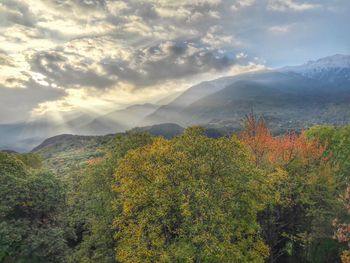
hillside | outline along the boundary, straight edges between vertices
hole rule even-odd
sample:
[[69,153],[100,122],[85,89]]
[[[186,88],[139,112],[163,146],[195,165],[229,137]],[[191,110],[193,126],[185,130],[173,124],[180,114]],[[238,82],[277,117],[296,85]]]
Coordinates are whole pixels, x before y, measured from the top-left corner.
[[40,143],[46,138],[65,133],[73,133],[80,134],[80,127],[92,121],[96,116],[95,114],[81,113],[71,115],[67,114],[62,114],[59,116],[42,116],[36,119],[29,120],[25,122],[21,122],[8,124],[0,124],[0,148],[5,149],[7,148],[21,152],[29,151]]
[[72,169],[78,169],[84,165],[89,160],[101,157],[105,155],[113,141],[115,135],[98,136],[85,136],[65,134],[49,138],[33,149],[32,152],[40,155],[47,167],[58,173],[56,174],[64,175]]
[[158,108],[158,106],[151,104],[144,104],[140,105],[135,105],[100,116],[96,116],[96,114],[84,113],[79,113],[72,116],[61,115],[57,120],[52,117],[54,116],[45,116],[29,121],[10,124],[0,124],[0,149],[11,149],[21,152],[25,152],[30,150],[36,146],[46,138],[62,134],[66,134],[95,135],[103,135],[111,133],[123,132],[137,126],[141,120]]
[[201,99],[218,91],[224,88],[235,80],[240,78],[243,76],[235,76],[231,77],[226,77],[211,81],[205,81],[194,86],[190,88],[180,95],[175,99],[166,105],[160,107],[151,114],[150,114],[143,120],[142,124],[149,125],[157,123],[161,123],[174,122],[175,119],[178,124],[186,124],[187,116],[179,114],[182,109]]
[[[39,154],[42,158],[47,167],[59,174],[64,175],[75,170],[77,170],[87,164],[88,161],[105,156],[105,154],[111,150],[114,144],[112,140],[115,140],[117,134],[112,134],[101,136],[87,136],[67,134],[64,134],[52,137],[45,140],[30,152]],[[180,134],[183,132],[183,128],[178,125],[169,123],[167,124],[161,124],[152,126],[135,128],[125,133],[119,133],[121,136],[129,133],[141,133],[143,132],[151,134],[153,136],[162,136],[166,138],[171,138]]]

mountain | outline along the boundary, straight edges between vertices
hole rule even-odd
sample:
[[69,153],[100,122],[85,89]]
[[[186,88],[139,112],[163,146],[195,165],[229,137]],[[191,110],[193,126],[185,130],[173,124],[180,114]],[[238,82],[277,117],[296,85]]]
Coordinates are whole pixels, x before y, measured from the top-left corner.
[[350,55],[342,55],[338,54],[328,57],[324,58],[314,61],[310,61],[304,64],[299,66],[285,67],[279,70],[282,72],[294,72],[308,78],[315,79],[320,81],[324,81],[328,83],[336,83],[340,85],[348,83],[350,80]]
[[121,110],[118,110],[96,118],[92,121],[86,125],[80,127],[80,133],[86,134],[101,135],[110,133],[121,132],[132,128],[140,124],[141,121],[147,116],[157,110],[159,106],[151,104],[144,104],[140,105],[133,105]]
[[[252,110],[257,114],[264,115],[267,120],[275,131],[292,128],[305,128],[315,124],[328,123],[340,124],[350,122],[350,56],[337,55],[304,64],[300,66],[249,73],[233,77],[223,78],[206,83],[201,94],[201,84],[191,88],[185,93],[172,103],[161,108],[146,118],[146,121],[157,122],[167,122],[170,117],[173,122],[187,126],[195,124],[204,124],[208,127],[220,127],[227,126],[234,130],[239,128],[241,119]],[[182,100],[187,94],[195,94],[190,100]]]

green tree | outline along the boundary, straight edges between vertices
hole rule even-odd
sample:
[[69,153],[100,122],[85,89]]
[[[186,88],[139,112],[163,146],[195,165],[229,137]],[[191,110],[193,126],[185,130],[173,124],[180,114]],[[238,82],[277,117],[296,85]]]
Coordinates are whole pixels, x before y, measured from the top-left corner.
[[3,153],[0,153],[0,261],[7,263],[29,263],[52,262],[62,262],[67,249],[65,242],[64,232],[59,219],[59,211],[63,203],[64,197],[60,182],[50,173],[38,171],[29,168],[15,156]]
[[250,157],[244,146],[234,137],[230,138],[211,139],[203,135],[203,130],[199,128],[190,128],[183,135],[168,141],[161,138],[155,140],[152,144],[128,152],[120,162],[116,174],[115,192],[117,196],[116,205],[120,210],[115,219],[117,243],[117,260],[123,262],[263,262],[268,254],[268,248],[260,238],[256,215],[272,197],[269,186],[273,184],[274,176],[268,176],[252,166]]
[[336,168],[336,173],[337,179],[339,183],[339,192],[343,192],[346,188],[350,181],[350,125],[340,127],[332,126],[316,126],[308,130],[305,134],[310,138],[317,139],[321,143],[327,146],[325,154],[330,160],[334,168]]
[[21,161],[28,167],[34,169],[41,169],[43,166],[41,157],[39,155],[32,153],[26,153],[24,154],[16,154],[15,156]]
[[114,182],[114,175],[118,160],[122,158],[130,149],[134,149],[150,143],[152,139],[150,135],[143,133],[128,133],[125,135],[118,135],[115,139],[110,151],[104,159],[99,158],[90,160],[85,168],[75,174],[76,180],[71,187],[70,193],[68,197],[69,203],[69,207],[67,211],[67,216],[69,223],[75,230],[75,239],[73,242],[73,253],[69,258],[69,262],[90,263],[111,263],[115,262],[115,246],[113,222],[116,213],[112,206],[116,196],[112,190],[112,186]]

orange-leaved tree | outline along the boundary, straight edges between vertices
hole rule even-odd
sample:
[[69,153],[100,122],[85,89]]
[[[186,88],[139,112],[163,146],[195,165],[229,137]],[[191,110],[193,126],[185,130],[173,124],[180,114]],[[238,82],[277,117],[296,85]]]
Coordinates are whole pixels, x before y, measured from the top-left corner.
[[258,118],[252,114],[248,114],[244,120],[243,125],[243,130],[239,135],[240,140],[245,144],[252,154],[254,163],[258,168],[267,169],[269,173],[278,169],[284,171],[287,176],[281,178],[280,184],[275,184],[275,190],[280,196],[279,202],[270,204],[260,216],[260,221],[266,241],[270,247],[270,262],[293,260],[299,262],[307,258],[314,257],[314,253],[325,253],[324,258],[335,252],[323,251],[319,252],[320,246],[325,239],[330,240],[332,235],[331,224],[333,210],[337,205],[336,190],[336,185],[330,164],[325,156],[325,147],[316,140],[308,139],[303,132],[289,132],[279,136],[273,136],[262,117]]
[[294,131],[288,132],[281,136],[274,137],[268,128],[266,122],[263,117],[257,118],[253,113],[246,115],[246,116],[243,122],[243,130],[240,134],[239,137],[242,142],[247,145],[253,155],[254,160],[257,166],[268,163],[275,164],[286,165],[297,159],[305,163],[315,161],[320,161],[324,155],[326,147],[322,145],[316,140],[308,140],[303,132],[298,133]]

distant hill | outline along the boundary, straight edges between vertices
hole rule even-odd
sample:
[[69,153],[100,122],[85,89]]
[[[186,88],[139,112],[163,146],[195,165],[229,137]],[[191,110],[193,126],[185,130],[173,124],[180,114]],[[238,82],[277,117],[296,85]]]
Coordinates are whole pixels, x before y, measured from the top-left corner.
[[63,115],[56,119],[51,116],[42,116],[42,117],[24,122],[9,124],[0,124],[0,149],[6,149],[6,148],[20,152],[25,152],[30,150],[41,142],[46,138],[56,135],[66,133],[76,133],[79,131],[79,127],[86,124],[88,122],[90,122],[97,116],[85,113],[79,113],[67,116]]
[[63,134],[46,139],[41,144],[34,148],[31,152],[39,154],[43,159],[47,167],[48,167],[60,175],[64,175],[73,169],[78,169],[85,165],[88,160],[95,159],[101,157],[103,157],[111,146],[115,135],[97,136],[84,136],[67,134]]
[[3,149],[5,150],[0,150],[0,152],[2,152],[10,154],[17,154],[18,152],[11,150]]
[[[101,136],[87,136],[67,134],[64,134],[52,137],[45,140],[39,145],[34,148],[31,152],[39,154],[43,159],[47,166],[58,173],[64,175],[73,169],[78,169],[84,166],[90,160],[102,157],[113,147],[116,134],[112,134]],[[146,127],[142,127],[133,129],[127,132],[147,132],[155,136],[162,136],[168,138],[170,138],[180,134],[183,132],[183,128],[175,124],[171,124],[162,124]]]

